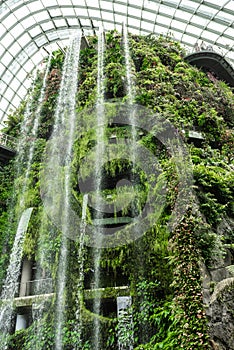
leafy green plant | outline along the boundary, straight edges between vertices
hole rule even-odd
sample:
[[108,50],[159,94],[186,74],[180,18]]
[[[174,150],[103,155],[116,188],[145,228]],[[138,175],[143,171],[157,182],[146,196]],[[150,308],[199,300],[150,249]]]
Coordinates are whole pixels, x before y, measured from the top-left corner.
[[[208,334],[206,318],[203,308],[201,291],[200,260],[209,264],[212,255],[216,257],[223,253],[223,246],[228,239],[222,236],[218,243],[216,232],[223,217],[231,217],[233,213],[233,152],[234,138],[231,128],[233,124],[233,92],[224,82],[212,83],[206,74],[183,61],[184,50],[169,36],[144,36],[128,35],[131,57],[131,72],[135,86],[135,102],[145,106],[169,120],[177,129],[185,143],[189,141],[189,130],[201,131],[204,138],[200,146],[187,145],[193,160],[194,192],[199,201],[194,204],[194,208],[187,213],[174,232],[169,232],[167,224],[177,199],[178,189],[178,178],[175,163],[159,140],[142,130],[137,140],[158,159],[167,183],[166,205],[159,220],[139,239],[131,244],[113,249],[103,249],[100,261],[101,285],[114,287],[115,283],[127,285],[132,296],[133,304],[135,349],[165,349],[208,349]],[[40,191],[41,186],[39,173],[42,166],[42,156],[53,129],[54,116],[61,79],[64,54],[57,50],[53,55],[40,117],[38,136],[36,141],[32,167],[29,172],[25,206],[33,206],[34,210],[25,240],[23,254],[37,263],[40,268],[56,280],[61,242],[61,233],[44,211]],[[96,103],[97,83],[97,36],[88,38],[89,46],[81,50],[76,101],[77,124],[75,133],[74,154],[72,161],[72,210],[81,215],[83,195],[79,192],[78,175],[83,160],[96,144],[94,125],[95,112],[91,115],[86,111]],[[115,30],[105,34],[104,72],[105,78],[105,99],[111,103],[113,98],[124,102],[126,97],[126,72],[121,34]],[[10,220],[10,196],[17,203],[18,195],[13,196],[11,185],[16,172],[11,165],[2,167],[0,178],[0,211],[1,281],[4,277],[8,259],[8,252],[14,237],[15,222]],[[76,298],[79,279],[79,268],[77,261],[80,246],[78,241],[70,241],[69,248],[67,293],[66,322],[63,331],[64,349],[72,349],[80,336],[75,327]],[[40,325],[43,338],[36,331],[37,321],[27,329],[10,336],[10,349],[32,349],[36,343],[43,350],[53,348],[54,336],[53,319],[46,317]],[[115,350],[118,342],[117,319],[101,319],[102,347],[107,350]],[[109,180],[129,171],[132,167],[131,162],[121,161],[125,153],[118,153],[113,161],[106,163],[103,171]],[[17,111],[9,116],[5,132],[18,138],[24,115],[25,101]],[[112,125],[110,120],[105,130],[105,143],[114,133],[116,142],[129,138],[130,131],[127,126]],[[90,288],[94,266],[91,247],[84,247],[84,285]],[[147,178],[140,169],[134,169],[140,179],[136,189],[137,209],[141,208],[147,197]],[[107,202],[114,204],[118,195],[123,205],[132,194],[125,187],[121,193],[114,187],[103,190],[102,195]],[[83,349],[91,349],[92,313],[86,310],[84,320]],[[33,120],[42,83],[42,75],[38,74],[34,89],[31,93],[33,100],[29,122]],[[25,164],[28,147],[25,147],[23,162],[15,182],[17,190],[21,189],[25,174]],[[94,158],[90,166],[84,169],[83,177],[86,181],[93,170]],[[92,224],[92,208],[87,207],[87,223]],[[20,213],[22,209],[18,202],[12,215]],[[120,215],[126,215],[131,209],[129,205]],[[125,332],[123,336],[125,341],[133,333]],[[228,238],[229,249],[234,237],[230,234]],[[61,164],[61,177],[65,169]],[[28,144],[35,141],[28,137]],[[111,297],[116,298],[117,294],[112,292]],[[47,316],[54,314],[50,309]],[[203,215],[197,214],[196,207]]]

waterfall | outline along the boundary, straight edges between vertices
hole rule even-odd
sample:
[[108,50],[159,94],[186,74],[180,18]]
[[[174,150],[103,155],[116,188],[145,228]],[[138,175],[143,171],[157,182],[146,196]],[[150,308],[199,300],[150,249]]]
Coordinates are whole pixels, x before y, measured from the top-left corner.
[[41,341],[43,337],[43,331],[42,326],[43,318],[46,308],[46,301],[44,300],[37,301],[37,300],[33,303],[32,304],[32,317],[33,321],[34,333],[37,334],[37,338],[38,340],[35,345],[34,343],[35,350],[41,350]]
[[[131,71],[132,70],[132,66],[130,61],[131,57],[130,54],[128,37],[127,28],[125,24],[123,24],[123,39],[124,53],[126,72],[126,79],[127,101],[131,108],[132,103],[133,104],[135,96],[135,91],[134,84]],[[136,158],[137,156],[136,152],[137,132],[135,125],[136,125],[135,114],[130,107],[129,124],[130,126],[131,124],[131,152],[132,158],[131,160],[133,164],[133,171],[136,162]]]
[[67,49],[63,65],[62,75],[59,92],[55,115],[55,120],[53,130],[54,134],[58,131],[61,124],[64,124],[65,120],[65,115],[68,107],[67,103],[69,99],[70,90],[69,92],[70,85],[70,81],[68,80],[74,78],[73,75],[72,68],[73,68],[72,64],[73,56],[73,43],[72,38],[68,48]]
[[[137,138],[136,122],[135,113],[133,107],[131,110],[131,104],[132,106],[134,101],[135,95],[135,89],[131,71],[132,70],[132,66],[130,61],[131,57],[130,54],[128,37],[127,28],[125,24],[123,24],[123,35],[124,53],[126,72],[126,85],[127,95],[128,99],[127,100],[130,107],[129,110],[129,124],[131,127],[131,146],[130,144],[131,150],[131,160],[133,167],[133,172],[134,174],[136,164],[137,156],[136,148]],[[134,177],[132,175],[130,180],[134,181]]]
[[[103,213],[103,208],[101,195],[102,177],[102,162],[104,155],[105,148],[104,139],[104,125],[105,121],[104,110],[104,33],[101,28],[98,35],[98,65],[97,88],[97,97],[96,110],[97,114],[96,135],[96,141],[95,172],[95,178],[96,204],[97,222],[102,219]],[[94,284],[96,289],[98,289],[100,284],[100,267],[101,251],[103,236],[103,229],[99,223],[98,223],[95,229],[95,236],[96,244],[97,248],[94,248],[93,254],[94,264]],[[95,314],[94,320],[93,349],[100,350],[100,319],[99,319],[101,300],[101,292],[97,291],[94,298],[93,303],[93,311]]]
[[83,200],[82,211],[82,215],[80,229],[80,234],[79,245],[78,256],[79,272],[79,276],[77,288],[76,310],[76,320],[77,324],[76,325],[75,330],[77,334],[76,345],[75,349],[78,350],[83,350],[82,345],[83,347],[82,340],[82,331],[83,327],[82,318],[82,306],[83,296],[84,268],[84,254],[83,256],[84,248],[84,239],[86,228],[86,215],[88,200],[88,194],[84,194]]
[[35,350],[41,350],[44,342],[45,336],[45,326],[44,326],[47,313],[50,306],[51,301],[43,298],[42,297],[43,294],[52,294],[54,292],[54,288],[52,278],[47,278],[44,268],[42,271],[42,266],[49,265],[52,258],[51,256],[51,252],[48,252],[48,241],[46,242],[45,233],[46,231],[51,240],[50,231],[48,224],[48,219],[47,215],[45,211],[43,211],[39,229],[39,240],[37,248],[37,256],[38,256],[36,268],[36,279],[33,286],[33,293],[34,297],[32,305],[32,309],[33,331],[36,336],[37,340],[38,341],[34,344]]
[[[54,339],[55,350],[63,350],[63,333],[65,324],[66,306],[67,267],[68,263],[70,229],[72,224],[70,212],[71,206],[71,192],[73,148],[76,128],[76,98],[81,40],[81,31],[77,37],[72,38],[66,52],[58,97],[52,134],[48,142],[49,148],[49,156],[46,160],[45,171],[48,175],[45,179],[50,189],[51,198],[48,196],[46,205],[50,206],[49,216],[53,219],[53,208],[57,207],[54,214],[61,213],[58,226],[60,230],[61,237],[57,275],[56,302],[55,307],[55,335]],[[94,179],[95,186],[93,196],[94,210],[96,217],[94,217],[95,235],[96,242],[93,251],[94,281],[95,291],[93,301],[93,314],[92,349],[102,350],[101,329],[101,302],[102,298],[100,268],[104,235],[103,230],[103,215],[105,208],[101,193],[103,189],[103,161],[106,150],[105,143],[105,129],[106,121],[104,101],[104,58],[105,46],[104,33],[101,29],[98,34],[98,68],[97,77],[96,118],[94,127],[96,131],[96,140],[94,170],[95,174]],[[77,338],[72,347],[77,350],[82,350],[82,330],[83,326],[82,313],[82,304],[84,281],[84,241],[86,230],[86,213],[89,197],[86,193],[83,198],[82,213],[80,228],[78,257],[79,271],[77,288],[76,311],[76,323],[74,327]],[[28,182],[35,149],[35,140],[37,136],[40,119],[41,108],[45,93],[46,81],[49,70],[51,57],[49,58],[38,103],[38,107],[34,113],[34,120],[29,123],[25,121],[24,126],[25,131],[33,140],[22,157],[22,160],[27,158],[25,174],[23,185],[23,193],[27,191]],[[126,68],[126,88],[129,107],[134,104],[135,91],[131,71],[131,61],[127,34],[125,26],[123,32],[124,53]],[[38,299],[33,304],[33,318],[35,322],[35,332],[38,340],[42,339],[44,330],[40,323],[44,315],[46,304]],[[17,249],[13,248],[17,254],[19,265],[21,262],[21,252],[17,251],[18,247],[22,250],[23,236],[27,228],[28,221],[30,217],[29,208],[23,214],[19,223],[15,242]],[[136,162],[135,144],[137,139],[137,134],[135,124],[134,113],[130,111],[131,139],[131,161],[133,165],[133,173]],[[131,317],[119,318],[120,328],[126,326],[131,331],[132,324]],[[14,294],[9,297],[4,295],[1,299],[12,299],[12,304],[7,303],[12,309]],[[28,102],[26,114],[29,118],[32,107]],[[127,344],[127,349],[133,349],[132,336]],[[23,207],[27,198],[20,195],[20,203]],[[21,145],[23,150],[23,142],[27,143],[27,137],[23,137]],[[38,260],[46,259],[44,251]],[[46,210],[44,210],[41,227],[44,223]],[[1,311],[1,317],[6,325],[5,318]],[[10,320],[6,330],[9,334]],[[17,238],[17,234],[21,234],[21,238]],[[22,230],[23,222],[26,228]]]
[[[19,196],[19,203],[24,197],[24,191],[20,196],[16,189],[16,185],[14,182],[13,189],[13,195],[11,199],[9,217],[8,229],[7,235],[10,234],[15,221],[19,221],[16,227],[16,233],[14,239],[13,247],[12,248],[5,279],[2,290],[0,300],[0,350],[7,349],[7,335],[11,330],[12,326],[13,308],[13,300],[19,288],[18,279],[19,281],[24,237],[28,225],[27,216],[29,214],[29,210],[23,212],[19,218],[15,218],[15,203],[18,194]],[[17,154],[15,162],[16,179],[22,174],[23,166],[23,160],[25,156],[25,148],[27,144],[27,137],[29,133],[31,120],[31,111],[33,99],[31,93],[26,104],[23,121],[20,129],[21,135],[18,145]],[[36,74],[35,72],[33,78],[32,91],[35,84]],[[25,181],[22,185],[25,191]]]
[[31,92],[27,101],[24,113],[24,116],[22,124],[20,128],[20,136],[17,149],[16,170],[16,177],[20,176],[21,175],[24,161],[28,147],[27,140],[30,134],[31,129],[31,125],[33,122],[33,114],[32,110],[33,100],[33,93],[32,93],[35,87],[35,84],[37,72],[35,70],[34,72],[32,82]]
[[0,349],[4,350],[7,343],[7,334],[9,334],[11,329],[12,316],[13,308],[13,301],[16,293],[18,289],[18,284],[17,282],[20,272],[22,253],[22,249],[24,238],[26,232],[33,208],[28,208],[23,212],[19,221],[12,251],[6,277],[4,284],[3,289],[0,300],[1,300],[0,313]]
[[38,129],[40,118],[41,111],[45,94],[47,79],[51,62],[52,55],[49,56],[44,74],[42,87],[41,89],[39,98],[37,102],[38,107],[35,112],[32,110],[33,106],[34,98],[33,92],[36,83],[37,71],[34,72],[31,93],[27,102],[24,114],[24,117],[20,131],[21,136],[19,140],[17,152],[16,173],[17,177],[21,175],[23,164],[26,160],[26,166],[25,179],[23,187],[26,189],[27,183],[26,179],[28,178],[29,173],[35,148],[35,140],[37,136]]
[[[26,106],[23,123],[21,129],[21,136],[18,147],[18,154],[16,160],[16,169],[17,177],[22,175],[23,167],[23,163],[26,163],[23,181],[19,193],[18,203],[20,208],[24,208],[28,186],[29,172],[30,174],[35,147],[35,141],[37,134],[39,123],[41,108],[45,93],[46,81],[48,74],[51,60],[51,56],[48,61],[44,76],[43,84],[38,102],[38,106],[34,114],[32,110],[33,94],[31,94]],[[2,291],[1,300],[8,300],[7,305],[2,304],[0,311],[0,328],[4,323],[3,330],[3,337],[11,330],[11,321],[13,310],[13,300],[18,288],[18,284],[17,282],[20,275],[21,262],[24,239],[33,208],[28,208],[22,212],[18,225],[10,259],[6,277]],[[4,348],[7,341],[5,338],[0,345],[0,349]],[[33,141],[28,143],[29,134]],[[34,84],[35,86],[35,80],[36,74],[35,72]],[[13,216],[13,210],[10,215]],[[31,123],[34,126],[31,128]]]
[[[65,62],[65,66],[66,74],[64,74],[59,97],[57,109],[57,118],[55,127],[55,132],[57,132],[59,124],[62,122],[64,133],[64,139],[66,137],[66,143],[64,149],[64,158],[65,162],[64,167],[64,171],[63,186],[64,192],[61,199],[63,203],[64,210],[62,216],[61,222],[62,226],[62,235],[60,253],[57,277],[56,323],[55,348],[57,350],[62,350],[63,346],[62,341],[62,329],[64,324],[65,302],[64,294],[66,282],[68,247],[69,223],[70,191],[70,185],[71,163],[75,130],[76,117],[75,108],[76,97],[78,78],[78,69],[81,40],[81,32],[79,32],[78,36],[73,38],[67,52],[67,56]],[[60,106],[61,100],[61,96],[63,96],[63,107]],[[58,140],[55,137],[55,148]],[[59,114],[61,115],[61,120],[60,122]],[[52,163],[55,160],[51,159]]]
[[[35,143],[37,136],[40,119],[41,111],[43,105],[43,101],[45,97],[45,92],[47,79],[51,62],[52,54],[50,54],[45,71],[43,82],[38,102],[38,106],[35,113],[34,117],[32,131],[31,129],[30,136],[29,148],[28,152],[26,168],[24,178],[24,183],[22,192],[25,193],[25,192],[27,188],[29,175],[31,168],[33,158],[36,144]],[[20,204],[23,208],[25,199],[24,196],[21,199]]]
[[117,297],[117,305],[118,327],[118,349],[121,350],[133,350],[133,345],[134,341],[133,336],[133,325],[132,306],[131,308],[132,301],[130,296],[126,296],[124,297]]
[[135,90],[132,77],[132,72],[131,74],[132,68],[130,60],[131,56],[130,55],[129,45],[128,36],[127,27],[125,23],[123,23],[122,32],[123,30],[123,39],[124,53],[126,72],[126,87],[128,100],[129,104],[133,104],[133,103],[135,96]]
[[[130,54],[128,37],[127,28],[125,24],[123,24],[123,36],[124,52],[126,72],[126,87],[129,107],[129,125],[131,125],[131,143],[130,147],[131,149],[130,153],[131,155],[130,160],[132,163],[132,173],[130,179],[134,186],[134,176],[136,169],[138,155],[136,150],[137,138],[136,120],[134,110],[130,108],[133,104],[135,96],[135,89],[131,71],[132,67],[130,60],[131,58]],[[123,350],[125,349],[132,350],[134,341],[133,336],[133,322],[131,310],[130,305],[130,297],[122,297],[122,298],[126,304],[123,308],[119,308],[118,313],[118,342],[119,350]],[[137,224],[133,229],[137,237],[139,237],[138,228]],[[142,251],[137,252],[137,259],[142,255]],[[118,305],[118,298],[119,300],[121,305],[121,297],[117,298],[117,305]],[[132,216],[134,217],[135,213],[132,207]],[[126,337],[126,333],[129,335]]]

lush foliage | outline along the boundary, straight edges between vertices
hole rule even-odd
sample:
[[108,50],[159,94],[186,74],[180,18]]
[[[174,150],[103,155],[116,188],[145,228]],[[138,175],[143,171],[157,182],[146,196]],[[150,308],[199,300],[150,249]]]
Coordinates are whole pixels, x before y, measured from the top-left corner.
[[[139,134],[139,142],[157,157],[167,180],[167,201],[160,219],[138,240],[122,247],[103,250],[100,262],[101,283],[103,288],[123,285],[128,286],[133,300],[134,345],[136,350],[147,349],[209,349],[207,324],[202,302],[200,261],[210,262],[213,253],[217,251],[217,232],[219,224],[223,217],[231,217],[233,213],[233,151],[234,137],[232,133],[234,100],[231,90],[222,82],[213,83],[206,74],[194,67],[189,66],[183,59],[184,53],[180,46],[169,37],[155,36],[142,37],[130,35],[129,40],[131,56],[131,72],[135,88],[135,102],[161,114],[172,122],[188,147],[193,164],[194,188],[194,209],[190,208],[173,233],[168,230],[167,224],[175,205],[179,185],[174,162],[163,145],[150,134]],[[23,255],[36,263],[43,276],[52,278],[55,290],[61,244],[61,233],[43,210],[40,173],[45,147],[52,132],[55,110],[62,73],[63,53],[54,52],[41,113],[37,140],[26,140],[35,142],[33,160],[28,179],[25,207],[34,207],[33,217],[28,228],[24,244]],[[79,265],[76,260],[79,255],[79,242],[70,240],[68,246],[69,251],[68,268],[66,321],[63,331],[64,349],[71,349],[80,335],[75,331],[77,286],[81,282],[83,290],[90,288],[93,278],[94,262],[92,258],[93,250],[88,247],[83,247],[84,265],[84,281],[79,281]],[[106,34],[106,45],[104,62],[105,88],[105,99],[112,101],[126,101],[126,69],[121,35],[115,31]],[[87,118],[87,126],[92,124],[91,116],[81,112],[95,105],[97,90],[97,38],[92,36],[89,40],[89,46],[81,50],[79,66],[78,86],[76,106],[77,114]],[[30,349],[40,341],[40,349],[52,349],[54,340],[54,301],[52,301],[48,313],[38,331],[36,321],[27,329],[11,336],[9,349]],[[14,219],[9,233],[7,224],[11,206],[9,202],[13,172],[12,165],[5,166],[1,172],[0,203],[1,263],[3,267],[2,281],[5,273],[7,253],[12,242],[12,231],[16,224]],[[96,144],[95,129],[86,130],[79,125],[74,146],[74,158],[72,162],[72,206],[80,215],[82,206],[77,175],[80,165],[87,152]],[[118,329],[115,309],[108,313],[103,311],[101,322],[103,348],[107,350],[116,349]],[[90,301],[83,296],[83,313],[84,321],[82,349],[90,349],[93,321],[94,317]],[[128,206],[118,215],[129,216],[134,209],[140,211],[146,200],[147,180],[142,171],[138,169],[133,174],[138,180],[137,208]],[[120,160],[116,159],[106,165],[105,174],[109,182],[115,182],[122,173],[127,176],[133,164]],[[24,208],[20,207],[19,196],[24,181],[27,146],[15,180],[14,212],[17,218]],[[14,137],[19,137],[25,109],[25,103],[9,118],[5,131]],[[114,134],[117,143],[129,136],[129,128],[125,126],[119,127],[110,123],[104,132],[107,140]],[[32,95],[33,101],[29,124],[34,118],[43,77],[39,72]],[[190,143],[189,130],[200,131],[204,138],[199,146]],[[118,191],[113,186],[103,191],[103,195],[114,203]],[[114,305],[116,296],[110,288],[108,297]],[[234,242],[230,235],[221,237],[224,243]],[[92,222],[92,210],[88,208],[87,221]],[[87,179],[92,169],[87,168],[83,179]],[[123,203],[127,196],[125,191],[122,197]],[[60,174],[64,174],[63,166]]]

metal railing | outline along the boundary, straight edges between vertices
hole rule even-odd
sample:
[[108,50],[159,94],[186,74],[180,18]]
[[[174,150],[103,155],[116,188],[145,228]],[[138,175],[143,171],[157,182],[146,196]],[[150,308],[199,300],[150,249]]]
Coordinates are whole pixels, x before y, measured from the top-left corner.
[[15,297],[19,297],[32,296],[46,294],[53,293],[54,290],[53,281],[51,278],[47,278],[45,279],[41,279],[24,282],[19,283],[19,286],[18,291],[15,296]]
[[193,48],[187,49],[186,50],[186,54],[189,55],[195,53],[201,52],[208,51],[219,54],[221,56],[229,63],[232,68],[234,68],[233,60],[231,60],[228,56],[228,51],[225,52],[224,50],[219,47],[211,45],[212,44],[205,45],[201,45],[203,44],[197,45],[195,44]]
[[4,133],[0,132],[0,146],[3,146],[11,150],[15,151],[17,148],[17,142],[15,138],[11,136]]

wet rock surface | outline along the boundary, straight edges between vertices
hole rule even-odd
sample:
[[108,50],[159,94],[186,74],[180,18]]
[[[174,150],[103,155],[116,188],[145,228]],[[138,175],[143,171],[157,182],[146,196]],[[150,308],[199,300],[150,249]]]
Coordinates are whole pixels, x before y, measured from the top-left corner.
[[233,257],[229,250],[224,258],[215,262],[214,266],[208,268],[205,266],[202,267],[203,275],[203,298],[208,321],[211,340],[210,344],[212,349],[221,350],[234,350],[234,278],[228,271],[226,267],[233,263]]

